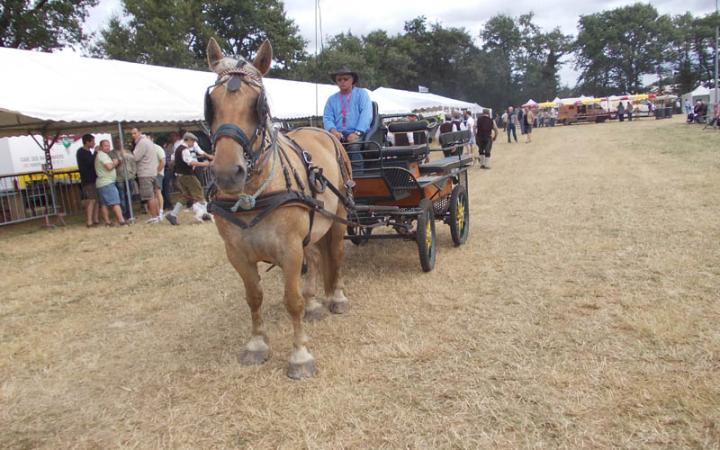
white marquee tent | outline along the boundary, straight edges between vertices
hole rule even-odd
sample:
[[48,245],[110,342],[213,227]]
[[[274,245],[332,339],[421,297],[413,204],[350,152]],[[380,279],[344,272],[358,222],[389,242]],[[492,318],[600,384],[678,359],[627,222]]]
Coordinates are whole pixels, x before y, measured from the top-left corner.
[[371,95],[376,102],[380,105],[384,102],[399,104],[404,105],[412,111],[421,110],[444,109],[469,110],[475,113],[481,112],[483,107],[477,104],[453,99],[430,93],[423,93],[381,87],[372,91]]
[[[66,53],[46,53],[5,48],[0,48],[0,67],[4,68],[0,87],[0,136],[13,136],[32,132],[115,131],[119,122],[125,125],[141,124],[148,129],[175,128],[199,123],[203,118],[203,98],[206,88],[215,82],[215,73],[88,58]],[[321,115],[327,97],[338,89],[333,85],[265,78],[265,83],[270,109],[274,118],[283,120]],[[459,101],[435,95],[381,88],[370,94],[383,114],[406,113],[419,108],[436,107],[459,108],[480,108],[475,104]]]

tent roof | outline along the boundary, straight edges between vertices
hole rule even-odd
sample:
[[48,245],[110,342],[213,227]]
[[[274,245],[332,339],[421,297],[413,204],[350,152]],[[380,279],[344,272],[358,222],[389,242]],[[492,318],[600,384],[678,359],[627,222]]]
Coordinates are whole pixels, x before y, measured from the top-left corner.
[[[0,137],[42,132],[104,131],[116,129],[119,121],[127,126],[142,125],[146,130],[175,129],[179,126],[198,126],[203,119],[203,98],[206,88],[215,82],[216,75],[210,72],[171,68],[118,61],[88,58],[69,53],[47,53],[6,48],[0,48],[0,64],[3,68],[3,81],[0,85]],[[334,85],[265,78],[268,102],[274,118],[289,119],[321,115],[327,97],[338,90]],[[381,113],[406,113],[412,109],[409,105],[382,98],[372,98],[378,102]]]
[[423,93],[396,89],[380,87],[372,91],[372,96],[380,105],[382,101],[386,101],[398,104],[406,105],[413,110],[441,108],[467,109],[477,113],[484,108],[476,103],[462,101],[430,93]]
[[[203,97],[207,88],[215,82],[216,75],[208,71],[198,71],[82,57],[72,53],[47,53],[6,48],[0,48],[0,64],[3,68],[3,81],[0,85],[0,137],[43,132],[104,131],[115,130],[119,121],[126,126],[140,125],[147,130],[175,129],[179,126],[198,127],[203,118]],[[271,113],[275,119],[291,119],[322,115],[326,99],[338,90],[334,85],[265,78],[264,82]],[[408,113],[418,109],[445,108],[468,109],[475,112],[483,108],[478,105],[428,93],[421,93],[385,88],[380,88],[370,92],[371,98],[378,103],[380,114]]]
[[697,96],[703,96],[710,95],[711,90],[708,88],[701,85],[700,85],[692,91],[691,90],[690,95],[694,97]]

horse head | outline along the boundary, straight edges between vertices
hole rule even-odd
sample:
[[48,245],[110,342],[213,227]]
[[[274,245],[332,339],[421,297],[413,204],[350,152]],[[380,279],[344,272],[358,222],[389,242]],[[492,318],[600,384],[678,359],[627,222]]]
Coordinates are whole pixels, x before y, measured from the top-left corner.
[[249,174],[257,169],[258,160],[265,146],[264,142],[271,125],[269,113],[261,77],[269,70],[272,59],[272,48],[268,40],[261,45],[254,60],[251,64],[241,57],[237,60],[225,56],[216,41],[211,38],[207,50],[208,65],[218,76],[216,83],[207,90],[205,102],[205,117],[212,133],[211,138],[215,152],[215,156],[212,167],[218,188],[228,194],[238,194],[243,191]]

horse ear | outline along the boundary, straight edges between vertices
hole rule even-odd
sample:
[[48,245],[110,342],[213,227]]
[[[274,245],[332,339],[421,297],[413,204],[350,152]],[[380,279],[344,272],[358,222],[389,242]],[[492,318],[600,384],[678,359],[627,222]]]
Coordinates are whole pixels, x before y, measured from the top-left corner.
[[216,71],[217,64],[225,57],[220,47],[214,38],[210,38],[207,49],[207,58],[210,70]]
[[272,47],[269,40],[265,40],[262,45],[261,45],[253,62],[253,64],[264,76],[268,71],[272,61],[273,54]]

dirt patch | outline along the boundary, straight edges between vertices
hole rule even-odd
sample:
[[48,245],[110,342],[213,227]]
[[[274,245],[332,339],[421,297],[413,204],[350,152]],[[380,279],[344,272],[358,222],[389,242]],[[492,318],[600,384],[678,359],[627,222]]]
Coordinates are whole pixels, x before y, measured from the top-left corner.
[[241,282],[226,260],[222,243],[212,225],[134,226],[128,229],[87,229],[79,225],[35,233],[1,229],[0,254],[4,265],[0,328],[0,448],[213,447],[292,448],[610,448],[718,448],[720,444],[720,304],[719,134],[675,121],[646,120],[534,130],[533,144],[506,144],[501,135],[494,148],[492,170],[470,170],[471,234],[466,246],[453,248],[447,226],[439,226],[439,250],[435,272],[422,274],[412,242],[384,242],[348,248],[345,270],[350,313],[306,325],[320,372],[314,380],[293,383],[284,376],[291,343],[291,326],[281,301],[281,272],[263,273],[264,313],[273,354],[264,366],[247,369],[237,363],[238,352],[249,337],[249,317]]

